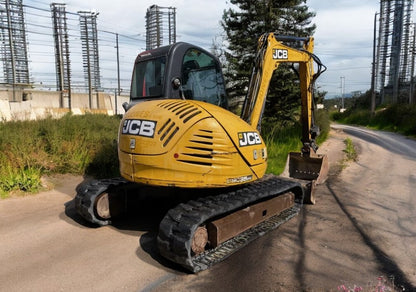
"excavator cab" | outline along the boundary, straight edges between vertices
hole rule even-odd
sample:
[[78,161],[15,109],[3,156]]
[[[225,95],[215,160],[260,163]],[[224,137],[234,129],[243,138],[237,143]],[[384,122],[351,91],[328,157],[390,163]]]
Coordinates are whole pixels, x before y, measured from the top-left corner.
[[184,42],[180,42],[172,45],[151,50],[140,53],[136,59],[132,77],[131,90],[131,103],[125,106],[127,110],[137,103],[145,100],[162,99],[180,99],[204,101],[221,107],[226,109],[228,107],[225,89],[225,85],[219,61],[212,55],[203,49]]

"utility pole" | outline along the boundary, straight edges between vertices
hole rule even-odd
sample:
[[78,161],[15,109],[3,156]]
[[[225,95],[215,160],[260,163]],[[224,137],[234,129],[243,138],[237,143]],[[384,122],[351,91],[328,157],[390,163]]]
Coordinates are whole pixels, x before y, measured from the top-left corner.
[[[92,102],[92,92],[93,88],[97,93],[101,89],[100,72],[99,64],[98,47],[97,26],[96,21],[99,13],[93,12],[79,11],[78,14],[80,18],[81,39],[82,43],[82,53],[83,57],[84,77],[88,86],[89,98],[89,104],[91,109],[93,105]],[[98,106],[98,96],[97,99],[97,108]]]
[[[172,44],[176,42],[176,8],[172,7],[161,7],[156,5],[152,5],[147,9],[146,16],[146,50],[157,48],[164,45],[164,37],[168,37],[169,44]],[[167,19],[167,28],[168,29],[164,28],[164,23]],[[167,36],[165,36],[165,31],[169,32]]]
[[116,52],[117,70],[117,91],[118,95],[121,95],[120,74],[120,66],[119,49],[119,34],[117,33],[112,32],[108,31],[100,31],[102,32],[115,35],[115,40],[116,44],[114,48],[116,48]]
[[91,74],[91,67],[90,52],[89,43],[89,39],[88,32],[85,37],[86,51],[87,70],[87,75],[89,99],[89,108],[92,109],[92,93]]
[[31,85],[30,81],[27,49],[26,32],[22,0],[0,0],[0,44],[3,64],[4,78],[4,82],[7,84],[12,85],[13,91],[12,101],[17,101],[16,88],[18,86],[22,89]]
[[377,17],[378,13],[375,13],[374,19],[374,23],[373,42],[373,54],[372,69],[371,88],[371,107],[370,112],[371,110],[371,115],[374,115],[375,111],[376,95],[376,89],[375,91],[376,83],[376,43],[377,23]]
[[12,74],[12,79],[11,79],[13,86],[13,101],[16,101],[15,91],[16,81],[16,65],[15,58],[13,37],[11,14],[10,4],[8,0],[5,1],[6,6],[6,10],[8,23],[8,31],[9,43],[11,55],[10,55]]
[[117,58],[117,72],[118,88],[118,95],[122,94],[121,93],[120,82],[120,70],[119,53],[119,36],[117,32],[116,35],[116,42]]
[[378,15],[379,21],[378,29],[379,33],[378,38],[378,44],[376,56],[376,67],[375,72],[376,76],[375,91],[380,90],[380,103],[393,103],[400,102],[400,93],[403,85],[407,86],[411,80],[410,72],[411,70],[411,60],[410,51],[412,47],[411,22],[411,17],[413,9],[413,4],[414,0],[380,0],[380,10]]
[[345,77],[343,76],[340,77],[341,85],[341,109],[343,110],[345,108],[344,103],[345,86]]
[[413,42],[411,52],[412,56],[411,67],[409,91],[409,103],[410,105],[413,104],[414,86],[414,71],[415,67],[416,41],[416,25],[414,22],[413,25]]
[[52,18],[53,32],[55,48],[55,55],[56,77],[57,91],[60,91],[60,108],[64,107],[64,102],[67,98],[68,104],[68,108],[71,109],[71,80],[70,57],[68,37],[67,20],[65,6],[65,4],[52,3],[50,6],[51,10]]

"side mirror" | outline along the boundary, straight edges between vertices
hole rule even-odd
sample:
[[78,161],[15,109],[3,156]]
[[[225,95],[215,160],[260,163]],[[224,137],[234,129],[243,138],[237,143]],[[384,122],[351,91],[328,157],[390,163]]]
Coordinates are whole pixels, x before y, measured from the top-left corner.
[[122,106],[125,111],[126,113],[129,108],[129,103],[128,102],[124,102],[122,105]]
[[179,89],[181,86],[181,82],[179,78],[178,77],[174,77],[176,78],[173,78],[172,83],[172,85],[174,89]]

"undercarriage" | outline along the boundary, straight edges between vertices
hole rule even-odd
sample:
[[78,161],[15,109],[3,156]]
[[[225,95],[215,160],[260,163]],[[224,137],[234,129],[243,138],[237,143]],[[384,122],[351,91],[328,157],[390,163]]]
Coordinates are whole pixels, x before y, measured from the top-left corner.
[[[166,258],[182,266],[192,272],[198,272],[204,270],[226,258],[255,239],[274,229],[300,212],[304,197],[304,191],[300,184],[291,180],[272,175],[269,175],[260,180],[243,186],[208,191],[204,194],[188,201],[170,209],[160,223],[157,243],[160,254]],[[128,192],[132,190],[128,187],[131,183],[121,178],[104,180],[94,180],[80,185],[77,189],[75,203],[78,213],[87,221],[101,226],[111,224],[111,219],[123,213],[123,205]],[[156,192],[160,192],[164,189],[158,188]],[[194,190],[200,194],[205,192]],[[187,190],[188,194],[193,190]]]

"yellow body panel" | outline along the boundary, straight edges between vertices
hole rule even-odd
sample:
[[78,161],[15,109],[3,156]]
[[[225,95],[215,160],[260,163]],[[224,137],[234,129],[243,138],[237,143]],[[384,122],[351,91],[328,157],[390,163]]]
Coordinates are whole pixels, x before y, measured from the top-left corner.
[[188,100],[157,100],[143,102],[136,105],[126,113],[121,123],[119,137],[119,152],[120,168],[122,176],[131,181],[153,185],[185,187],[222,187],[235,185],[256,180],[264,175],[267,165],[267,156],[266,147],[258,132],[234,114],[217,106],[204,102]]

